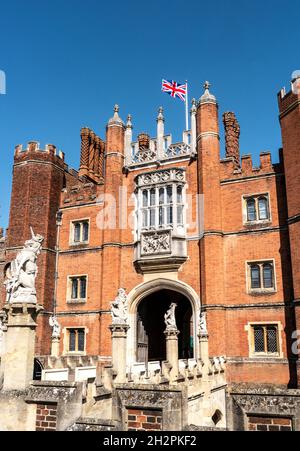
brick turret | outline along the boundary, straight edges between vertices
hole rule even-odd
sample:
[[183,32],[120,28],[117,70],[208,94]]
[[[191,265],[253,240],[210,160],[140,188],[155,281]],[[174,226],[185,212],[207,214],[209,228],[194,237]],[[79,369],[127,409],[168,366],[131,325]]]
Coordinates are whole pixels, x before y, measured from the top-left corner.
[[[125,139],[125,126],[118,113],[119,107],[116,105],[114,109],[114,115],[109,121],[107,127],[106,139],[105,166],[105,181],[104,206],[109,212],[110,223],[104,227],[103,234],[102,273],[102,303],[101,308],[104,310],[110,310],[111,293],[116,293],[120,287],[121,255],[121,231],[119,221],[120,206],[121,202],[120,192],[123,182],[123,170],[125,159],[125,151],[124,147]],[[107,327],[111,320],[110,315],[106,315],[106,319],[101,323],[100,340],[103,344],[103,352],[110,356],[111,349],[106,349],[104,343],[110,346],[108,335],[109,332]]]
[[[278,99],[282,134],[284,167],[285,171],[286,188],[288,211],[288,221],[293,279],[295,313],[296,319],[296,328],[300,331],[300,256],[299,252],[300,244],[300,153],[300,78],[292,79],[292,89],[287,94],[284,88],[278,95]],[[298,386],[300,383],[300,365],[298,365]]]
[[[197,140],[198,162],[199,186],[199,193],[203,195],[204,201],[204,214],[203,219],[204,235],[200,243],[201,287],[201,301],[204,306],[209,306],[209,304],[218,304],[223,297],[223,256],[221,192],[220,183],[220,151],[219,134],[218,105],[216,99],[209,91],[209,83],[205,82],[205,92],[199,101],[197,112]],[[218,318],[217,334],[220,337],[224,336],[224,322],[221,312]],[[210,325],[209,330],[214,333],[215,327],[213,314],[207,318]],[[225,349],[223,348],[224,340],[220,339],[219,344],[218,352],[225,353]],[[215,339],[218,340],[216,335]]]

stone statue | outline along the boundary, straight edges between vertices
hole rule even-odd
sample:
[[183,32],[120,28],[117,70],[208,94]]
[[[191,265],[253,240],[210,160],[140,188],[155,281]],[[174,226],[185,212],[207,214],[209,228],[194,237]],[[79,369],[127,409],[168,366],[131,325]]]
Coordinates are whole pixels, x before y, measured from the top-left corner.
[[203,336],[207,336],[208,335],[207,326],[206,318],[206,314],[205,312],[201,312],[200,314],[199,329],[199,334]]
[[127,324],[128,316],[127,296],[126,293],[125,289],[121,288],[118,291],[117,297],[115,298],[114,302],[111,303],[111,307],[112,323],[115,324]]
[[177,306],[177,304],[176,303],[172,303],[169,309],[164,316],[165,323],[167,331],[168,330],[173,329],[177,329],[175,314],[175,310]]
[[53,329],[52,334],[52,338],[59,339],[60,337],[61,327],[57,320],[56,316],[53,316],[49,317],[49,324],[52,328]]
[[17,255],[15,259],[11,263],[9,268],[6,273],[6,279],[4,283],[7,292],[6,303],[37,303],[35,282],[38,271],[36,261],[39,254],[44,238],[40,235],[35,235],[31,227],[32,238],[30,240],[26,241],[24,247]]

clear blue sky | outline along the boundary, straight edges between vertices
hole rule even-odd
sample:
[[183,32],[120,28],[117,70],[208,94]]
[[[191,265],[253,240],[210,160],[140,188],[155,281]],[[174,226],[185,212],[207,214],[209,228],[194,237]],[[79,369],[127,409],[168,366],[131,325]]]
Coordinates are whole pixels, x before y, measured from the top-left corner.
[[157,108],[161,105],[165,108],[166,131],[172,133],[175,139],[180,138],[184,123],[183,105],[180,100],[174,100],[160,91],[162,77],[179,81],[189,80],[191,97],[199,98],[203,91],[202,85],[207,78],[212,84],[212,91],[218,98],[221,113],[227,110],[235,111],[241,126],[241,153],[252,153],[257,165],[260,151],[271,149],[275,161],[281,144],[276,95],[283,85],[288,86],[292,71],[300,68],[299,53],[299,29],[300,3],[288,0],[216,0],[212,3],[202,0],[170,1],[116,0],[112,1],[90,0],[11,0],[0,3],[0,68],[7,73],[7,95],[0,95],[0,135],[1,163],[0,182],[1,194],[0,225],[6,227],[8,223],[13,152],[15,144],[36,140],[43,146],[47,143],[52,143],[65,152],[67,163],[78,169],[80,146],[79,134],[81,126],[89,126],[103,137],[107,120],[112,114],[113,104],[119,103],[121,116],[124,120],[129,112],[133,115],[134,132],[146,131],[155,134]]

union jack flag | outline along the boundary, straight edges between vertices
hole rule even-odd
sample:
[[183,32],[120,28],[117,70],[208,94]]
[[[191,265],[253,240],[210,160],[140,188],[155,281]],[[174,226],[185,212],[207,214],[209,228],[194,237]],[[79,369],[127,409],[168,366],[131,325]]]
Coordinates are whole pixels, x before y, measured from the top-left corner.
[[176,96],[179,97],[184,103],[186,100],[187,88],[187,84],[180,84],[174,81],[164,80],[163,78],[162,83],[162,91],[168,93],[171,97],[175,98]]

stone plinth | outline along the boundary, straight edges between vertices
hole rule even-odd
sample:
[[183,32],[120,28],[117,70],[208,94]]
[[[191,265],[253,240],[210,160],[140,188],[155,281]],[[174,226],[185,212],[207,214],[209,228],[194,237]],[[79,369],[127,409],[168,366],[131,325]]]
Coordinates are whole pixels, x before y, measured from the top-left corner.
[[112,335],[112,363],[113,369],[117,375],[115,379],[115,383],[121,383],[126,382],[126,371],[127,361],[126,357],[127,353],[127,332],[130,326],[126,324],[113,324],[109,327]]
[[6,351],[3,357],[4,382],[2,390],[23,390],[29,386],[30,382],[33,378],[34,360],[35,342],[36,320],[39,313],[44,308],[40,305],[27,303],[6,304],[3,309],[6,313],[8,318],[6,338]]
[[51,356],[55,357],[59,357],[60,339],[59,337],[52,337],[51,342]]
[[171,382],[176,380],[178,378],[179,374],[178,348],[178,340],[179,330],[175,327],[173,328],[171,327],[166,329],[164,333],[166,337],[166,357],[167,361],[171,364],[172,367],[170,375],[171,377]]

